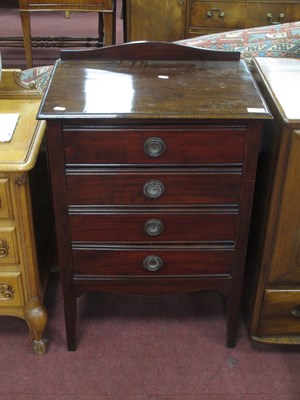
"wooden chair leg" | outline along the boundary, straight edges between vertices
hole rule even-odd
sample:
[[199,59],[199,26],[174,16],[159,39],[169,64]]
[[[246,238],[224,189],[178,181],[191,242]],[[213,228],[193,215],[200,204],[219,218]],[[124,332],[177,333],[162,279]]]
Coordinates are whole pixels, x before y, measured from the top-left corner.
[[21,22],[22,26],[24,45],[25,55],[27,66],[28,68],[32,68],[33,65],[32,58],[31,35],[31,31],[30,14],[28,11],[20,11]]
[[103,13],[104,33],[104,46],[114,45],[116,40],[115,35],[115,30],[116,32],[115,23],[115,11],[113,12],[107,12]]

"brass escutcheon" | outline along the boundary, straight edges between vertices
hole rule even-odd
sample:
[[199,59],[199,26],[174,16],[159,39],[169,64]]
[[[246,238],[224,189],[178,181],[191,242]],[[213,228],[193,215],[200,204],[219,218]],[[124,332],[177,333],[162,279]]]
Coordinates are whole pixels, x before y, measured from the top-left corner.
[[276,21],[273,21],[273,15],[271,12],[267,14],[267,20],[269,20],[269,23],[274,25],[279,24],[281,24],[284,18],[285,18],[285,14],[284,13],[280,13],[278,19],[280,20]]
[[207,17],[211,18],[217,13],[218,15],[217,16],[222,19],[223,18],[227,15],[226,14],[222,9],[218,8],[213,8],[208,11],[207,12]]

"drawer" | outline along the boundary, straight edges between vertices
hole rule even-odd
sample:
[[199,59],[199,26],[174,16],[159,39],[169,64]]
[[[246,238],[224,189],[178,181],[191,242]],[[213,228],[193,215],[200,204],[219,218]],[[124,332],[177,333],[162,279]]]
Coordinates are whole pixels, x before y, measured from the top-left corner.
[[211,250],[194,250],[162,249],[154,248],[150,249],[132,248],[127,250],[123,248],[105,249],[100,248],[80,249],[75,245],[73,249],[74,273],[80,275],[92,275],[139,276],[152,276],[154,277],[166,275],[174,276],[209,275],[230,275],[233,262],[233,250],[224,250],[219,249]]
[[242,28],[245,26],[247,15],[246,9],[247,5],[246,3],[229,2],[212,2],[194,1],[190,10],[190,16],[188,25],[190,34],[196,34],[205,28],[215,31],[228,29],[233,30]]
[[19,306],[23,304],[23,295],[21,279],[21,273],[0,273],[0,307],[6,307]]
[[188,33],[192,35],[201,34],[206,29],[216,32],[220,30],[232,30],[262,26],[269,24],[297,21],[300,19],[300,13],[299,4],[250,2],[249,3],[243,2],[238,3],[234,2],[214,2],[193,1],[190,11],[188,27]]
[[163,171],[151,172],[132,169],[127,171],[115,170],[101,170],[87,171],[83,170],[69,170],[66,177],[69,205],[95,204],[100,205],[136,205],[140,206],[163,205],[187,205],[196,206],[200,204],[237,204],[240,196],[241,170],[234,170],[226,172],[219,170],[218,172],[194,170],[184,170],[174,169],[167,172]]
[[254,26],[263,26],[269,24],[284,23],[296,21],[300,20],[300,9],[299,4],[275,3],[261,3],[247,3],[247,19],[246,23],[245,28],[250,28]]
[[[28,0],[28,8],[45,9],[49,8],[52,9],[75,10],[79,8],[81,10],[110,10],[113,6],[114,0],[87,0],[89,1],[75,0],[70,1],[68,0],[56,0],[54,4],[53,2],[46,3],[48,2],[44,0]],[[20,8],[23,8],[21,2]],[[54,6],[55,3],[55,7]]]
[[11,199],[10,195],[9,184],[9,179],[5,178],[0,178],[0,219],[6,219],[10,218]]
[[243,164],[244,150],[247,130],[245,126],[213,126],[189,130],[145,129],[120,129],[74,130],[65,128],[63,136],[65,155],[65,164],[70,165],[117,165],[140,164],[149,165],[154,164],[194,164],[217,163]]
[[170,213],[162,212],[148,213],[144,212],[130,213],[123,213],[116,211],[114,213],[92,214],[70,214],[71,241],[99,242],[165,242],[234,242],[236,233],[237,213],[213,213],[177,212]]
[[2,263],[3,265],[8,264],[17,264],[19,260],[18,261],[17,243],[16,232],[16,228],[14,227],[1,227],[0,225],[0,267]]
[[300,335],[300,290],[266,290],[264,296],[263,305],[258,330],[258,336],[275,336]]

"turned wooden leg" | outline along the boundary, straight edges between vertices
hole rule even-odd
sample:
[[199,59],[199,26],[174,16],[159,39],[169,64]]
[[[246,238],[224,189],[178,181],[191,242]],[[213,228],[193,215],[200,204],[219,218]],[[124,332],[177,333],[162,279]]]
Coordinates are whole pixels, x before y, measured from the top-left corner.
[[22,26],[24,45],[25,55],[27,66],[28,68],[32,68],[33,64],[32,61],[32,57],[31,36],[31,30],[30,17],[30,13],[27,11],[20,11],[20,14]]
[[34,353],[41,355],[45,354],[47,350],[48,344],[47,340],[43,336],[47,321],[47,314],[46,310],[44,306],[40,305],[35,306],[27,305],[26,310],[25,316],[25,320],[28,326],[30,335],[32,339],[32,344]]
[[113,12],[104,12],[103,15],[104,35],[104,46],[107,46],[115,44],[116,40],[116,22],[115,17],[116,15],[115,10],[115,6]]

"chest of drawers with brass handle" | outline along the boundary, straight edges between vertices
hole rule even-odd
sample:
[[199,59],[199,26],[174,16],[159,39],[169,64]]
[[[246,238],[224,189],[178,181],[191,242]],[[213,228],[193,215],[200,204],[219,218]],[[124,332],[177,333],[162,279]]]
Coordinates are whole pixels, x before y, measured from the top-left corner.
[[238,2],[190,0],[188,3],[187,14],[186,37],[190,37],[207,34],[211,34],[224,31],[229,31],[284,23],[298,21],[300,17],[300,13],[299,0],[291,2],[283,1],[279,2],[265,1],[247,1],[243,0]]
[[237,1],[219,0],[184,0],[181,2],[174,0],[154,0],[150,1],[138,0],[123,0],[124,7],[125,29],[125,37],[126,41],[150,40],[173,41],[221,32],[238,30],[285,23],[299,21],[300,17],[300,0],[280,0],[276,1],[268,0],[241,0]]
[[[158,295],[176,293],[186,293],[207,289],[219,290],[228,300],[228,346],[235,346],[244,262],[262,120],[270,116],[244,63],[239,61],[237,54],[208,53],[182,46],[158,43],[137,43],[98,50],[94,54],[97,60],[89,60],[88,53],[80,53],[83,58],[72,62],[73,52],[62,53],[62,59],[56,65],[50,86],[38,116],[48,122],[47,141],[52,179],[53,194],[58,234],[58,243],[64,293],[68,348],[73,351],[76,346],[76,297],[83,292],[92,290],[144,295]],[[117,105],[118,89],[123,87],[122,104]],[[74,76],[78,79],[76,86],[71,86],[67,76]],[[96,96],[89,107],[89,86]],[[119,87],[114,91],[115,79],[119,79]],[[55,106],[64,107],[65,111],[55,111]],[[230,60],[218,60],[221,54]]]

